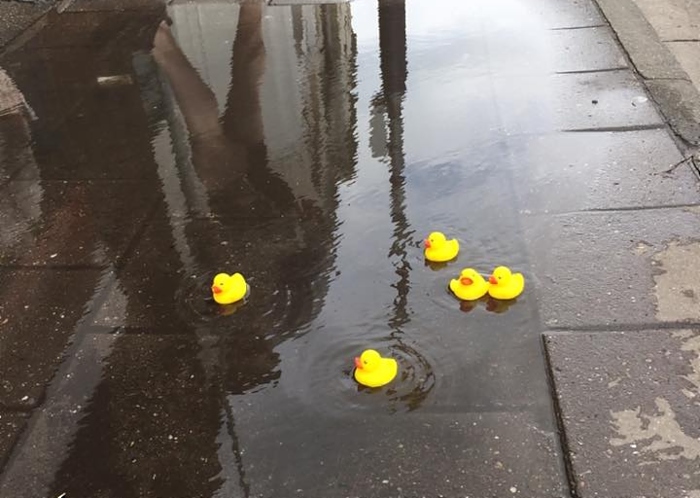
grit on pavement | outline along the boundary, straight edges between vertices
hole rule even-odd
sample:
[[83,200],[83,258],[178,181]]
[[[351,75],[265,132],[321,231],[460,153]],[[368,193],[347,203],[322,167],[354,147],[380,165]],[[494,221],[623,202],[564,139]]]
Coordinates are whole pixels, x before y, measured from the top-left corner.
[[[696,66],[697,8],[689,2],[638,0],[458,0],[270,1],[65,0],[58,2],[5,2],[0,72],[0,498],[134,497],[503,497],[700,498],[700,196],[697,172]],[[515,302],[459,303],[445,287],[467,265],[486,273],[500,263],[524,273],[527,290]],[[400,374],[390,386],[376,390],[360,389],[352,379],[352,358],[370,346],[399,361]],[[211,277],[221,269],[243,271],[252,289],[243,305],[221,308],[210,300]],[[424,263],[421,241],[434,228],[460,239],[459,259],[444,266]]]

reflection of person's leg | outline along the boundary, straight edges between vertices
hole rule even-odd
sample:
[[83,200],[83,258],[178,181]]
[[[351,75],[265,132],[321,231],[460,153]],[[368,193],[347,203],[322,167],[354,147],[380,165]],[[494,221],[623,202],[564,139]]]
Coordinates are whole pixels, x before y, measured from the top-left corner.
[[166,23],[162,21],[154,38],[154,47],[152,51],[154,59],[165,75],[174,93],[178,105],[184,117],[190,137],[193,165],[206,189],[210,193],[218,189],[229,180],[233,180],[239,185],[239,198],[243,197],[242,192],[250,190],[243,177],[245,170],[245,151],[240,147],[234,147],[224,135],[219,119],[219,111],[215,96],[186,57],[178,45]]
[[265,67],[266,55],[262,29],[262,2],[243,2],[239,12],[238,27],[233,49],[231,68],[232,73],[226,108],[223,117],[224,134],[235,143],[244,145],[247,152],[247,177],[255,188],[269,199],[273,200],[276,208],[286,210],[293,207],[294,197],[288,185],[268,167],[267,153],[265,142],[260,93],[261,81]]
[[196,137],[204,134],[221,133],[217,103],[212,90],[207,86],[182,52],[166,23],[161,22],[154,39],[153,55],[156,62],[168,78],[191,136]]
[[259,89],[265,65],[265,49],[262,33],[262,4],[257,2],[241,4],[239,14],[237,34],[234,43],[231,67],[232,74],[231,81],[224,118],[224,125],[227,136],[232,140],[241,141],[250,147],[264,142],[264,134]]

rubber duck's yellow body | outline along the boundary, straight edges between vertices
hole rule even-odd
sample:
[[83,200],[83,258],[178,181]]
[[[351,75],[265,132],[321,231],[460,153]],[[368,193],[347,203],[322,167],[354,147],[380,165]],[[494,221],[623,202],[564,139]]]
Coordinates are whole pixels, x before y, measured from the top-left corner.
[[374,350],[368,349],[363,352],[360,357],[355,357],[355,366],[354,377],[357,382],[368,387],[380,387],[389,383],[396,377],[398,370],[398,364],[396,360],[392,358],[382,358],[380,354]]
[[444,234],[440,232],[432,232],[424,242],[425,249],[424,253],[427,260],[435,262],[446,262],[456,258],[459,251],[459,242],[455,239],[447,240]]
[[235,273],[231,275],[224,273],[220,273],[215,276],[211,287],[213,298],[218,304],[226,305],[234,303],[243,299],[248,292],[248,286],[243,276],[239,273]]
[[491,297],[501,300],[509,300],[514,299],[520,295],[524,289],[524,276],[520,273],[513,274],[510,269],[504,266],[496,267],[489,279],[489,284],[488,292]]
[[460,299],[466,301],[473,301],[481,298],[488,293],[489,285],[483,277],[475,270],[471,268],[466,268],[461,271],[459,278],[450,280],[449,289]]

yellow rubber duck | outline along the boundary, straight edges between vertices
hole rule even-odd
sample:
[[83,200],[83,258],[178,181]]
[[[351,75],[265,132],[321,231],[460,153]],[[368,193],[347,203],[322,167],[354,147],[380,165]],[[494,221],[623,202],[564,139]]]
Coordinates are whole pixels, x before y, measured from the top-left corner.
[[459,251],[459,242],[455,239],[447,240],[444,234],[440,232],[432,232],[424,242],[425,250],[425,258],[430,261],[437,262],[444,262],[449,261],[455,258]]
[[523,291],[525,282],[522,273],[517,273],[513,274],[510,269],[504,266],[500,266],[495,268],[492,274],[489,278],[489,284],[488,292],[491,297],[501,300],[507,300],[514,299],[520,295]]
[[472,268],[466,268],[461,271],[459,278],[450,280],[449,289],[460,299],[464,301],[473,301],[481,298],[488,293],[489,285],[482,275]]
[[376,350],[368,349],[363,352],[360,357],[355,358],[355,366],[354,377],[357,382],[368,387],[379,387],[387,384],[393,380],[396,376],[398,371],[398,364],[396,360],[392,358],[383,358]]
[[211,288],[214,300],[219,304],[226,305],[234,303],[244,298],[248,292],[248,286],[243,276],[239,273],[235,273],[231,275],[224,273],[219,273],[214,278],[213,283]]

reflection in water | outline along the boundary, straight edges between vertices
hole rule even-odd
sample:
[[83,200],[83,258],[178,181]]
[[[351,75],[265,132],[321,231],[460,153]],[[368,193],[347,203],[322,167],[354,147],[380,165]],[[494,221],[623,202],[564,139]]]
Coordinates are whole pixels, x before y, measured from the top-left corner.
[[412,240],[413,231],[406,216],[405,167],[403,108],[407,77],[405,0],[379,0],[378,8],[380,58],[382,89],[372,100],[371,140],[374,155],[388,159],[389,171],[390,218],[393,226],[390,256],[398,280],[392,284],[396,291],[389,323],[393,345],[389,347],[399,360],[399,376],[386,391],[394,411],[404,405],[409,411],[419,407],[434,385],[434,376],[431,366],[422,354],[406,343],[403,328],[410,320],[410,311],[408,305],[411,265],[408,252],[415,250]]
[[[26,174],[35,175],[37,171],[36,161],[31,146],[32,139],[29,122],[33,114],[22,93],[8,74],[0,67],[0,182],[12,177],[20,167]],[[15,252],[10,248],[19,247],[31,247],[35,244],[31,239],[31,227],[41,218],[41,201],[43,193],[40,184],[34,183],[28,186],[21,183],[10,182],[0,197],[0,213],[2,213],[2,226],[0,230],[0,262],[6,254]]]
[[[332,265],[332,230],[335,223],[335,187],[342,177],[352,173],[356,146],[353,135],[354,110],[346,89],[353,86],[352,52],[339,40],[348,27],[349,5],[322,6],[316,32],[304,33],[310,17],[299,7],[291,7],[294,44],[302,82],[298,115],[304,123],[282,131],[301,130],[302,136],[289,147],[280,150],[274,143],[277,136],[274,127],[266,133],[260,93],[266,88],[265,69],[276,66],[276,55],[269,56],[264,42],[261,3],[243,3],[238,12],[238,23],[232,54],[230,83],[223,113],[220,118],[215,96],[179,47],[169,27],[162,22],[155,37],[153,55],[171,87],[188,129],[192,166],[207,198],[189,204],[208,207],[208,217],[218,220],[209,230],[193,232],[188,243],[196,261],[205,265],[233,263],[248,276],[253,290],[249,305],[237,310],[236,321],[220,320],[230,313],[218,313],[217,320],[197,320],[202,361],[221,394],[251,393],[280,378],[279,355],[273,348],[304,328],[319,311]],[[247,496],[248,488],[235,426],[235,413],[224,398],[227,438],[232,448],[240,490]],[[198,278],[187,294],[198,317],[206,317],[207,310],[195,296],[206,292],[209,283]],[[285,181],[292,174],[297,180],[307,175],[310,171],[311,189],[300,195]],[[267,105],[276,106],[275,113],[290,103],[267,100]],[[337,78],[337,85],[320,84],[332,74]],[[221,259],[222,242],[230,257]],[[315,200],[307,194],[315,191],[322,195]],[[278,50],[283,39],[271,43]],[[235,229],[234,238],[223,234]],[[282,175],[272,169],[281,165]]]
[[[54,253],[61,264],[89,270],[68,298],[46,305],[53,326],[58,309],[82,310],[94,288],[100,293],[83,322],[59,323],[42,345],[56,359],[75,335],[75,347],[46,399],[42,418],[36,417],[5,486],[27,483],[33,496],[284,496],[288,489],[303,489],[306,496],[357,496],[386,475],[409,475],[402,466],[417,463],[416,481],[428,482],[441,465],[462,469],[488,460],[495,432],[510,444],[534,451],[549,446],[529,431],[522,440],[519,428],[532,423],[520,413],[534,401],[549,408],[546,385],[531,381],[542,373],[531,320],[519,309],[494,317],[511,303],[478,302],[467,315],[445,286],[451,276],[444,265],[424,268],[411,224],[447,223],[472,234],[470,253],[479,262],[520,253],[516,232],[494,240],[492,223],[509,224],[512,200],[497,197],[463,217],[465,194],[480,196],[493,185],[489,158],[494,151],[509,169],[508,158],[492,145],[500,139],[490,95],[481,91],[479,79],[464,84],[466,59],[484,40],[478,29],[465,38],[461,17],[453,31],[435,29],[421,42],[421,23],[405,17],[421,12],[416,2],[407,13],[404,0],[381,0],[377,11],[373,3],[275,7],[253,2],[173,2],[167,9],[173,25],[161,22],[163,13],[121,13],[117,21],[91,22],[101,31],[85,34],[94,44],[47,50],[34,46],[20,59],[28,97],[41,119],[34,132],[36,167],[23,169],[41,194],[22,207],[21,230],[39,248],[10,254],[22,264],[49,261]],[[384,390],[359,390],[345,361],[370,345],[399,360],[400,376]],[[213,305],[208,289],[215,272],[243,271],[253,288],[248,302],[234,310]],[[350,8],[380,24],[362,41],[363,22],[355,25],[363,52],[358,59]],[[408,458],[378,463],[370,448],[394,448],[401,442]],[[98,89],[95,80],[105,74],[130,74],[133,85]],[[425,433],[443,457],[423,464]],[[49,279],[33,294],[48,302],[56,281]],[[448,1],[476,17],[484,5]],[[418,207],[408,203],[428,190],[436,195]],[[460,421],[460,445],[446,439]],[[357,453],[344,451],[356,444],[367,458],[359,467]],[[31,322],[32,330],[46,331],[45,316]],[[46,427],[58,419],[61,430],[47,438]],[[456,135],[465,140],[444,163]],[[411,47],[411,94],[407,93],[409,42]],[[474,475],[454,475],[466,490]],[[49,377],[56,363],[36,361]],[[32,446],[47,449],[37,464]],[[447,9],[428,7],[434,21]],[[437,162],[416,161],[418,149]],[[59,250],[46,250],[48,240],[60,240]],[[381,90],[374,92],[376,71],[381,74]],[[358,112],[371,127],[356,126]],[[369,143],[370,151],[358,150],[358,143]],[[11,289],[28,282],[17,277]],[[331,481],[338,487],[319,491]]]

